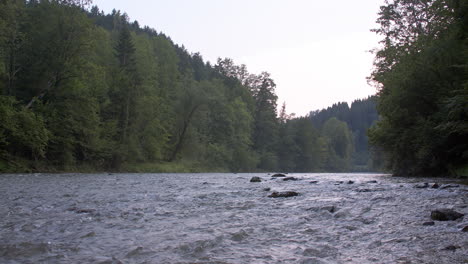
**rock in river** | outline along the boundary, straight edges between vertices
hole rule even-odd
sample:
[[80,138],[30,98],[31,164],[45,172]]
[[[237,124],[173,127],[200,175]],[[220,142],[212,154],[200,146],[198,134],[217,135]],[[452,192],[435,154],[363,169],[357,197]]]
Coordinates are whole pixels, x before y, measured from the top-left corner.
[[424,188],[428,188],[429,187],[429,183],[425,182],[427,183],[417,184],[413,187],[415,188],[422,189]]
[[257,176],[253,177],[250,179],[250,182],[261,182],[261,178],[259,177],[255,177]]
[[282,179],[284,180],[282,181],[297,181],[298,179],[299,178],[291,177],[286,177]]
[[286,175],[284,174],[278,173],[271,176],[272,177],[276,177],[274,178],[279,177],[286,177]]
[[431,212],[431,218],[432,220],[441,221],[452,221],[462,217],[465,215],[450,209],[438,209]]
[[298,196],[299,194],[297,192],[291,191],[288,191],[284,192],[274,192],[267,197],[275,198],[286,197],[284,198],[289,197]]

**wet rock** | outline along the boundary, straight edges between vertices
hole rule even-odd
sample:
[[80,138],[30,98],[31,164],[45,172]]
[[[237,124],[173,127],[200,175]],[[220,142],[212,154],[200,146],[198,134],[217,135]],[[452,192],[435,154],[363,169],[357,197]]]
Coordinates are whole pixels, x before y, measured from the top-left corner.
[[286,177],[282,179],[284,180],[282,181],[296,181],[300,179],[293,177]]
[[[299,262],[301,264],[324,264],[329,263],[323,261],[318,258],[317,258],[311,257],[313,258],[308,258],[304,259]],[[305,253],[303,254],[308,254],[306,253]]]
[[267,191],[267,192],[271,190],[271,188],[267,187],[268,188],[264,188],[263,191]]
[[143,247],[139,246],[141,247],[138,247],[134,249],[127,253],[126,257],[128,258],[129,257],[133,257],[141,254],[143,250]]
[[255,177],[257,176],[253,177],[250,179],[250,182],[261,182],[262,181],[260,177]]
[[276,198],[284,197],[284,198],[296,196],[300,195],[296,192],[292,191],[288,191],[284,192],[274,192],[267,197]]
[[94,263],[101,264],[123,264],[123,262],[118,259],[114,257],[111,258],[102,256],[98,256],[94,258]]
[[354,226],[345,226],[343,227],[350,231],[354,231],[358,229],[358,227]]
[[445,189],[454,188],[458,188],[459,186],[460,185],[452,184],[447,184],[442,186],[441,185],[440,189]]
[[427,182],[422,184],[417,184],[412,187],[420,189],[427,188],[429,187],[429,182],[428,184]]
[[349,180],[347,183],[348,184],[354,184],[354,181]]
[[356,192],[360,192],[364,193],[369,192],[378,192],[385,191],[385,189],[383,188],[377,188],[373,189],[365,188],[359,188],[361,189],[357,189]]
[[431,211],[431,218],[432,220],[441,221],[452,221],[463,217],[465,215],[450,209],[436,209],[438,210]]
[[455,250],[462,248],[459,246],[454,245],[450,245],[442,249],[444,250],[453,251],[457,251]]
[[21,227],[21,231],[26,232],[31,232],[35,229],[34,225],[30,224],[26,224]]
[[74,207],[72,207],[66,210],[71,211],[72,211],[78,214],[91,214],[96,212],[96,210],[94,209],[86,209]]
[[441,186],[437,183],[434,183],[431,187],[433,189],[437,189]]
[[333,206],[324,206],[320,209],[325,210],[331,213],[334,213],[338,210],[336,206],[332,205]]
[[379,183],[375,180],[370,180],[372,181],[368,181],[365,183]]
[[468,226],[465,226],[462,230],[462,232],[468,232]]
[[372,190],[370,189],[365,188],[363,189],[357,189],[356,192],[372,192]]
[[284,174],[278,173],[271,176],[272,177],[276,178],[279,177],[286,177],[286,175]]
[[338,208],[336,206],[332,205],[327,205],[329,206],[314,207],[308,208],[305,210],[310,211],[316,212],[323,211],[327,211],[332,214],[338,211]]
[[249,234],[249,233],[242,229],[240,231],[235,233],[231,234],[231,240],[239,242],[247,238],[248,238]]
[[93,237],[97,234],[95,232],[92,232],[88,233],[80,237],[81,238],[86,238]]
[[311,181],[308,183],[313,184],[317,184],[319,182],[317,181]]
[[426,226],[431,226],[435,225],[435,222],[431,221],[427,221],[429,222],[425,222],[421,225]]
[[81,214],[90,214],[95,212],[97,210],[93,209],[79,209],[75,211],[76,213]]

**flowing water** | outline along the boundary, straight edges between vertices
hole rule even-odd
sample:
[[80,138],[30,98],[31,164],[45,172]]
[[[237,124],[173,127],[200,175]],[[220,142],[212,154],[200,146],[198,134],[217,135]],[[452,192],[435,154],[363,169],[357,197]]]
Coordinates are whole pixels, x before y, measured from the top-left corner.
[[[284,181],[280,178],[275,179],[266,174],[29,174],[25,175],[0,175],[0,263],[453,263],[468,263],[468,233],[461,230],[468,224],[468,186],[443,183],[441,188],[415,188],[415,184],[426,181],[434,183],[434,179],[393,178],[387,175],[365,174],[292,174],[298,181]],[[444,222],[437,221],[431,226],[422,224],[430,221],[430,211],[438,208],[451,208],[466,215],[463,219]],[[287,198],[268,198],[273,191],[297,191],[299,196]],[[260,183],[249,183],[251,176],[259,176],[264,180]]]

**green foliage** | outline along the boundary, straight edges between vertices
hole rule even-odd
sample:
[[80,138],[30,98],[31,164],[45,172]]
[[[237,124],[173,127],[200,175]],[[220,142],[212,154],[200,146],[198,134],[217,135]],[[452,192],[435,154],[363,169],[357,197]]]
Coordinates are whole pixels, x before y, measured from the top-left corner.
[[389,167],[397,175],[450,175],[460,167],[464,167],[468,162],[466,139],[468,135],[466,128],[466,93],[468,50],[466,39],[466,14],[468,5],[465,1],[454,1],[434,0],[418,2],[397,1],[382,7],[378,21],[382,26],[375,31],[384,36],[383,47],[376,54],[376,68],[371,78],[380,85],[378,110],[383,117],[371,131],[370,135],[372,143],[382,149],[389,158]]
[[14,157],[16,156],[29,159],[36,159],[44,157],[47,144],[49,140],[50,133],[46,128],[43,119],[38,115],[22,107],[18,103],[14,98],[7,96],[0,96],[0,158],[8,162],[14,162]]
[[[96,7],[85,10],[91,1],[74,0],[46,1],[24,1],[8,0],[0,2],[0,89],[0,171],[61,171],[120,170],[140,172],[261,171],[322,171],[329,168],[338,171],[349,169],[350,151],[352,139],[347,126],[337,120],[327,122],[325,134],[321,126],[331,117],[327,117],[319,127],[309,118],[294,118],[286,113],[285,104],[278,118],[276,86],[269,73],[250,74],[245,65],[235,65],[231,59],[219,59],[216,65],[207,64],[199,53],[190,54],[183,46],[175,45],[170,38],[147,27],[141,28],[137,22],[130,22],[126,14],[115,10],[106,15]],[[455,123],[447,123],[437,129],[443,132]],[[461,104],[457,96],[450,102],[455,105]],[[355,125],[363,131],[365,121]],[[452,116],[460,115],[458,111],[448,113]],[[355,136],[360,139],[364,133]]]
[[[371,152],[368,143],[367,130],[377,121],[378,117],[376,106],[376,97],[370,97],[366,99],[352,101],[350,108],[347,103],[339,103],[320,111],[311,112],[309,117],[312,122],[317,128],[322,129],[325,123],[332,118],[336,118],[340,121],[345,122],[351,133],[353,145],[351,163],[351,169],[354,171],[373,171],[382,169],[378,166],[370,166],[374,157],[372,154],[377,152]],[[326,134],[323,134],[323,140],[326,140]],[[377,160],[373,161],[377,162],[372,164],[378,164]],[[329,167],[328,170],[333,169]]]
[[345,171],[350,170],[351,166],[351,160],[353,147],[352,136],[350,131],[346,123],[339,120],[335,118],[330,118],[324,125],[322,129],[322,134],[325,138],[328,148],[328,155],[325,166],[327,170],[337,171],[338,170]]

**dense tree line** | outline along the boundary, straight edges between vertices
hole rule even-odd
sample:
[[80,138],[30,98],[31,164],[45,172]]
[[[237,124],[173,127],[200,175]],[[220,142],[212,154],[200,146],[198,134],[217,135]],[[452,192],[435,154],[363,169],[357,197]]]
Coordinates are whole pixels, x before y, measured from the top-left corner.
[[130,21],[126,14],[116,10],[106,15],[96,7],[89,8],[89,1],[67,0],[2,0],[0,6],[0,171],[104,170],[161,171],[251,171],[259,170],[312,171],[343,171],[352,169],[356,142],[360,147],[366,121],[346,124],[340,117],[331,116],[316,126],[309,117],[293,118],[286,114],[285,105],[278,116],[274,81],[268,73],[250,74],[245,65],[236,65],[231,59],[219,59],[214,66],[204,61],[200,53],[190,53],[182,46],[176,45],[164,34]]
[[387,2],[381,8],[378,20],[380,28],[374,30],[383,37],[381,48],[376,52],[375,69],[371,78],[379,87],[378,109],[382,118],[370,132],[371,142],[383,150],[389,161],[388,167],[397,175],[468,175],[468,83],[467,79],[468,43],[468,2],[460,0],[429,0],[417,1],[395,0]]
[[[330,107],[319,111],[314,111],[309,114],[312,124],[322,132],[324,136],[334,135],[338,131],[342,131],[341,142],[335,145],[342,149],[334,152],[341,153],[341,157],[347,157],[345,162],[329,162],[327,170],[333,170],[336,164],[345,164],[348,169],[358,171],[381,170],[379,157],[376,155],[371,155],[371,150],[369,146],[367,134],[368,130],[378,119],[378,114],[376,108],[376,97],[374,96],[365,99],[359,99],[352,102],[350,107],[346,102],[337,103]],[[335,119],[335,132],[330,129],[330,119]],[[336,124],[341,122],[340,127]],[[348,151],[344,151],[347,147]],[[336,158],[331,159],[336,161]]]

